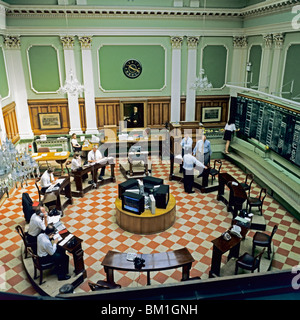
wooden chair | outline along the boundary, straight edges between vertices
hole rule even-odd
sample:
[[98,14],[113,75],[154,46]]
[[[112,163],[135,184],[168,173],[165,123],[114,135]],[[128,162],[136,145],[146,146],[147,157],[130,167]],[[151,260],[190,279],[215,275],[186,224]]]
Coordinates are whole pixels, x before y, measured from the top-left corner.
[[245,191],[249,191],[248,195],[250,195],[251,186],[254,180],[254,177],[252,173],[249,173],[246,175],[245,182],[239,184],[243,187],[243,188]]
[[34,279],[36,279],[38,278],[37,271],[39,271],[40,275],[39,274],[40,279],[39,284],[40,286],[43,282],[43,271],[48,269],[52,269],[55,265],[55,263],[53,262],[51,262],[43,264],[40,262],[39,257],[35,254],[33,252],[31,248],[28,248],[28,252],[31,256],[33,261],[34,269]]
[[239,273],[238,272],[238,268],[241,268],[246,270],[250,270],[252,274],[257,268],[258,273],[260,270],[260,264],[262,256],[265,250],[265,247],[259,254],[254,257],[246,252],[241,256],[237,259],[235,269],[235,274]]
[[278,228],[278,226],[276,225],[274,225],[273,229],[270,235],[267,234],[262,232],[256,232],[253,238],[252,255],[254,254],[255,248],[256,246],[263,247],[267,247],[268,249],[268,258],[270,261],[270,254],[272,251],[271,247],[272,245],[272,239]]
[[[211,184],[213,184],[213,180],[215,179],[215,176],[219,174],[221,170],[222,164],[222,162],[223,161],[215,159],[217,160],[214,160],[214,167],[212,168],[210,168],[209,175],[213,176],[212,177]],[[217,167],[218,165],[218,169]]]
[[115,284],[106,281],[100,280],[96,283],[89,281],[88,284],[91,290],[94,291],[98,291],[108,289],[116,289],[121,288],[121,285],[114,283]]
[[[49,153],[50,151],[51,150],[47,147],[41,147],[37,149],[37,152],[40,153]],[[48,161],[46,161],[47,169],[49,166]]]
[[[250,212],[252,207],[258,207],[261,215],[263,214],[262,211],[263,203],[266,196],[267,192],[266,188],[262,188],[260,191],[259,196],[257,197],[251,197],[250,195],[250,191],[249,190],[249,195],[247,198],[246,209],[249,213]],[[248,210],[248,205],[249,207],[249,211]]]
[[40,177],[36,177],[38,178],[35,178],[35,185],[38,192],[39,199],[39,203],[42,203],[42,196],[43,194],[39,186],[38,185],[39,180],[40,182]]
[[21,226],[22,225],[17,225],[15,228],[15,229],[22,239],[24,244],[24,250],[25,260],[28,256],[28,248],[32,248],[32,244],[28,242],[26,234]]

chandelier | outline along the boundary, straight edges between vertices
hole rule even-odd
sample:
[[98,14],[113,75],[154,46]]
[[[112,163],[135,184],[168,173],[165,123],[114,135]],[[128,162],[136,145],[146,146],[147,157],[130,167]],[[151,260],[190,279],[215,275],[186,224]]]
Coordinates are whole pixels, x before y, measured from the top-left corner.
[[191,89],[198,90],[208,90],[212,88],[213,88],[212,84],[209,82],[207,76],[206,77],[204,69],[200,69],[199,75],[200,76],[196,78],[194,83],[191,85]]
[[79,82],[74,75],[72,69],[71,69],[63,87],[60,87],[59,91],[62,93],[67,93],[73,95],[78,95],[84,91],[84,86],[79,83]]
[[36,174],[39,175],[39,169],[38,165],[34,159],[30,155],[25,152],[23,154],[17,150],[13,144],[10,140],[6,138],[2,144],[0,148],[0,192],[1,194],[5,192],[7,193],[7,197],[9,197],[9,190],[15,185],[17,189],[19,182],[23,188],[23,182],[25,181],[27,186],[27,180],[32,174],[34,177],[34,172],[36,169]]

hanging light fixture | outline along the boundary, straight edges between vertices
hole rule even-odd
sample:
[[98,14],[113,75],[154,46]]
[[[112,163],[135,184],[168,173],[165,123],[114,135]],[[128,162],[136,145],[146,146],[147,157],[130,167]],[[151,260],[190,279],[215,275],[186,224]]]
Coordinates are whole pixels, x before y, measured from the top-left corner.
[[[72,95],[78,95],[84,91],[84,85],[81,85],[79,81],[77,80],[76,75],[74,75],[72,68],[69,70],[69,74],[67,74],[64,86],[60,87],[58,91],[58,92],[62,93],[66,93]],[[67,35],[69,32],[67,10],[66,5],[65,6],[65,15],[66,23]],[[65,38],[69,38],[70,40],[70,36]]]
[[[30,155],[25,152],[23,154],[18,151],[10,140],[6,138],[1,145],[0,150],[0,194],[7,193],[7,196],[9,196],[9,190],[15,185],[17,188],[19,182],[23,188],[23,182],[25,181],[27,186],[27,179],[34,175],[35,170],[38,176],[39,174],[39,169],[38,165],[34,159]],[[1,135],[1,128],[0,133]]]
[[[213,86],[205,74],[205,70],[202,68],[201,67],[198,78],[197,76],[195,82],[191,85],[191,89],[205,91],[205,90],[209,90],[213,88]],[[203,17],[203,29],[204,31],[205,22],[205,13]],[[206,0],[204,2],[204,11],[206,11]],[[202,38],[204,39],[204,35]]]

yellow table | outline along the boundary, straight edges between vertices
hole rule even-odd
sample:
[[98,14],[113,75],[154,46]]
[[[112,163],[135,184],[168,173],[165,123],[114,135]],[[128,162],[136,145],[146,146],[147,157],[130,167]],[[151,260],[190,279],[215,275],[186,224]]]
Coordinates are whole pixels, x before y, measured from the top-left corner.
[[38,162],[43,161],[56,161],[61,167],[61,172],[63,175],[63,165],[69,157],[70,153],[71,152],[64,151],[62,152],[50,152],[36,153],[32,154],[32,158],[36,161]]
[[121,199],[117,198],[115,202],[116,208],[116,222],[123,230],[138,234],[151,234],[161,232],[169,228],[174,224],[176,217],[176,201],[173,195],[171,193],[169,196],[169,201],[166,209],[162,209],[156,208],[156,213],[153,215],[149,209],[146,210],[140,215],[135,214],[122,209],[122,203]]

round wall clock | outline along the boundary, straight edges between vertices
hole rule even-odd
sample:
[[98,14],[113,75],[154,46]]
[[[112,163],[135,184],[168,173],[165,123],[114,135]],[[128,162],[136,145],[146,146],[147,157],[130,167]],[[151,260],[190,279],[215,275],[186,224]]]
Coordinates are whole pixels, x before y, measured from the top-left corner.
[[134,59],[129,59],[131,60],[126,61],[123,66],[123,71],[126,77],[133,79],[138,77],[141,73],[142,71],[142,67],[139,61],[138,61]]

